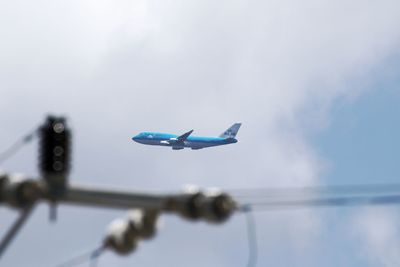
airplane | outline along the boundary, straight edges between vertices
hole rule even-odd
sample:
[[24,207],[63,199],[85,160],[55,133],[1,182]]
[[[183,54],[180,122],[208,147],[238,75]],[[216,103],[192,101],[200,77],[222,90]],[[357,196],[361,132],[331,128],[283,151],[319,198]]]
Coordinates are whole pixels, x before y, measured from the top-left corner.
[[142,132],[132,138],[133,141],[143,144],[150,145],[167,146],[172,147],[173,150],[180,150],[185,148],[191,148],[192,150],[196,150],[208,147],[218,146],[222,145],[231,144],[239,141],[235,138],[238,131],[242,123],[235,123],[223,133],[217,137],[207,137],[191,136],[193,130],[187,132],[181,135],[177,135],[165,133],[151,132]]

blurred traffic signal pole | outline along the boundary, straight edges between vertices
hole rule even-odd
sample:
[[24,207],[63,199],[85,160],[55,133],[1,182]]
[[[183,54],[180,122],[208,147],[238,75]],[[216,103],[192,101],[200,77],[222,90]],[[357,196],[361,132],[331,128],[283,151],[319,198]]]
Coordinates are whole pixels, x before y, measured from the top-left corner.
[[50,216],[51,220],[56,220],[56,202],[65,195],[67,187],[68,177],[70,165],[70,152],[71,148],[70,139],[70,131],[67,127],[65,119],[53,116],[49,116],[43,126],[39,128],[39,168],[44,184],[47,188],[46,192],[51,203]]

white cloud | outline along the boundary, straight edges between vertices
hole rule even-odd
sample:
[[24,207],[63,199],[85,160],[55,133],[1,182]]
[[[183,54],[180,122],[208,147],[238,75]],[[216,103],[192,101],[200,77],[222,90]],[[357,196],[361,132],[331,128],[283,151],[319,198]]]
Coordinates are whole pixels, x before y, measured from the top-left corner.
[[[368,77],[369,71],[392,54],[398,46],[399,34],[398,5],[396,1],[365,2],[361,1],[237,1],[84,1],[52,2],[45,0],[33,3],[23,0],[0,4],[1,33],[0,56],[1,118],[8,135],[0,141],[3,146],[49,111],[68,114],[75,130],[74,180],[161,189],[175,189],[185,183],[231,187],[311,185],[317,182],[321,163],[306,140],[307,135],[327,125],[329,107],[336,98],[357,95],[363,88],[353,86],[354,82]],[[235,121],[243,122],[238,145],[200,151],[172,151],[161,148],[143,147],[129,141],[130,136],[142,130],[181,132],[193,127],[198,135],[217,135]],[[311,229],[318,228],[318,221],[312,213],[274,214],[273,224],[268,217],[262,217],[262,246],[282,251],[288,247],[293,252],[307,252],[302,243],[313,243]],[[9,162],[8,169],[32,171],[31,155],[18,155],[22,161]],[[227,240],[236,240],[239,224],[234,221]],[[211,256],[210,262],[221,256],[220,261],[229,260],[225,254]],[[306,254],[298,253],[295,258],[300,266]],[[199,251],[209,245],[205,239],[198,246]],[[160,245],[148,250],[157,253],[163,249]],[[278,243],[282,232],[286,233],[284,242]],[[267,257],[264,263],[278,263]],[[187,245],[176,244],[177,250]],[[212,234],[204,229],[206,238]],[[225,253],[234,251],[232,246]]]
[[352,223],[354,234],[360,241],[360,245],[363,250],[361,256],[366,257],[372,264],[372,266],[383,266],[392,267],[400,265],[400,256],[398,252],[400,248],[400,234],[398,222],[400,218],[395,210],[387,208],[368,208],[370,209],[365,209],[357,214]]

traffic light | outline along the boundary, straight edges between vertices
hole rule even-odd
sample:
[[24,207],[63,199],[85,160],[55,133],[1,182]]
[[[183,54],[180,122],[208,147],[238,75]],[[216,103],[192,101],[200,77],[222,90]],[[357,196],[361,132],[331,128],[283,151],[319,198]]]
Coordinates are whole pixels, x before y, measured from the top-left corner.
[[40,160],[39,165],[40,171],[48,187],[49,193],[55,200],[60,197],[65,193],[67,182],[67,178],[70,168],[70,139],[71,135],[64,118],[60,117],[49,116],[44,124],[39,131],[40,140],[39,149]]

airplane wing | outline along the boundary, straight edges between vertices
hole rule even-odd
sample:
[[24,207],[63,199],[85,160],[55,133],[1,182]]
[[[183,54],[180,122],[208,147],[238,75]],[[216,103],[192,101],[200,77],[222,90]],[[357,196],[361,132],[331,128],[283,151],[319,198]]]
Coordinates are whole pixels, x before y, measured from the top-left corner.
[[182,142],[183,141],[184,141],[190,136],[193,131],[193,130],[190,131],[185,133],[180,136],[177,137],[177,140]]
[[175,138],[172,138],[169,140],[160,141],[161,144],[174,145],[183,145],[186,140],[191,134],[194,131],[192,130],[190,131],[185,133]]

